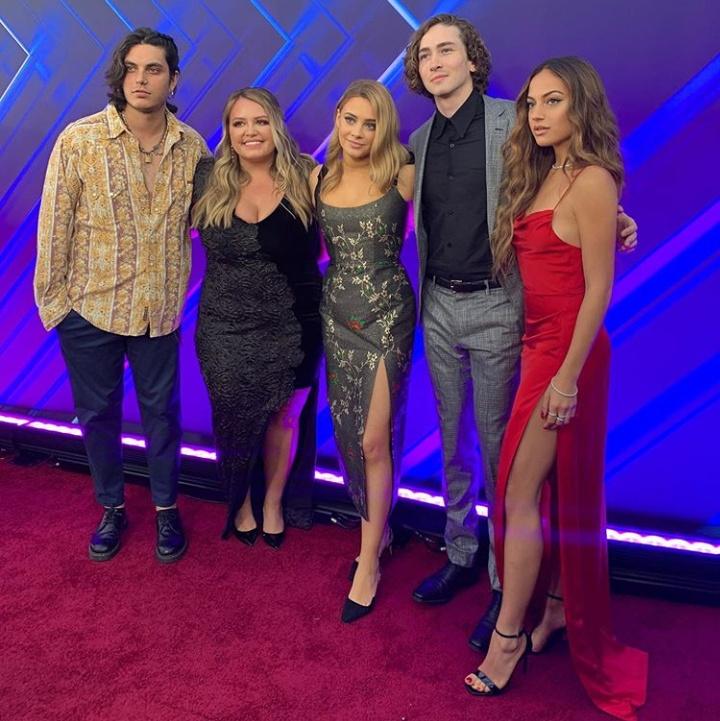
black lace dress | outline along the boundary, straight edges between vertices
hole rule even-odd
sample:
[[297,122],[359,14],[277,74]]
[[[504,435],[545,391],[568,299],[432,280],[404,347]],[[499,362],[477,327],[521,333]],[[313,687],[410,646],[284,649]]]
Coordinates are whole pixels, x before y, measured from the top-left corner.
[[[315,227],[306,230],[287,200],[283,200],[272,214],[258,223],[248,223],[235,216],[229,229],[198,228],[206,252],[207,264],[199,307],[195,347],[210,397],[219,473],[230,506],[224,537],[230,532],[236,512],[245,499],[254,462],[259,457],[265,430],[271,415],[282,407],[295,389],[314,386],[322,353],[322,341],[319,311],[321,280],[316,261],[319,241]],[[195,173],[194,199],[202,193],[214,160],[201,160]]]

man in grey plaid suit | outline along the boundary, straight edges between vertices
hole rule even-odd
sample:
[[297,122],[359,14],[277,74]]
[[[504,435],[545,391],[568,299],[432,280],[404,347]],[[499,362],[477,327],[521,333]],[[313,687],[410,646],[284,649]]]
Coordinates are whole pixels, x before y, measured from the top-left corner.
[[[480,489],[478,440],[481,452],[486,499],[492,508],[501,443],[516,386],[522,335],[522,286],[516,267],[500,279],[493,278],[489,238],[493,231],[503,165],[502,148],[515,122],[515,103],[485,96],[490,68],[489,52],[471,22],[445,13],[426,20],[411,37],[405,57],[405,78],[411,90],[434,99],[437,112],[409,137],[416,164],[414,204],[419,263],[419,285],[426,356],[433,383],[440,423],[446,515],[445,540],[449,561],[420,584],[412,594],[417,601],[430,604],[446,603],[461,589],[477,582],[478,518],[476,510]],[[490,602],[469,640],[478,651],[486,648],[500,609],[502,593],[495,562],[491,521],[488,568],[492,591]],[[636,223],[621,213],[618,243],[622,250],[632,250],[636,243]]]
[[[425,22],[411,38],[405,61],[405,76],[411,89],[434,99],[437,112],[409,138],[416,162],[414,205],[420,276],[421,317],[426,352],[439,412],[447,518],[445,532],[448,562],[418,586],[413,595],[418,602],[439,604],[450,600],[458,590],[475,582],[479,574],[476,562],[479,520],[476,509],[481,486],[477,445],[479,440],[483,465],[486,499],[492,504],[501,440],[509,413],[518,368],[522,327],[522,288],[516,272],[499,282],[493,278],[489,236],[492,231],[502,170],[502,148],[515,119],[514,103],[485,96],[490,68],[489,54],[473,25],[453,15],[438,15]],[[491,604],[470,640],[478,649],[486,646],[500,607],[501,592],[490,535],[489,574],[492,587]]]

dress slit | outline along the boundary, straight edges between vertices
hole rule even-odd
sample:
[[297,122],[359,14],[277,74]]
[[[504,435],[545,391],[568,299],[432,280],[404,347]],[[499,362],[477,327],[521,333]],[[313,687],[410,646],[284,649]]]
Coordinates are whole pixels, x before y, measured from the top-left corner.
[[[388,430],[389,452],[391,467],[392,490],[391,488],[392,497],[391,508],[394,507],[397,496],[397,481],[400,473],[396,473],[398,447],[395,441],[395,433],[393,425],[393,420],[395,417],[395,411],[393,394],[390,391],[390,380],[386,356],[381,356],[378,361],[372,380],[372,384],[366,412],[365,412],[362,432],[360,436],[360,443],[361,455],[363,460],[362,471],[362,481],[365,488],[365,494],[367,497],[367,480],[365,472],[365,461],[364,454],[362,450],[365,432],[367,428],[372,398],[378,383],[383,381],[379,380],[380,369],[381,365],[385,368],[385,380],[389,401],[389,417]],[[364,520],[369,520],[366,516]]]

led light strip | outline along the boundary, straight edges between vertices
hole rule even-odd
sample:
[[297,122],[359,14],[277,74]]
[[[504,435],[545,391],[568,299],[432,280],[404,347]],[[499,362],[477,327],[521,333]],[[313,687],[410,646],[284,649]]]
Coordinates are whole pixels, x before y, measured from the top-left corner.
[[[615,542],[670,549],[709,555],[720,556],[720,546],[703,540],[665,536],[658,533],[636,530],[613,528],[607,528],[607,538]],[[53,421],[43,420],[12,414],[0,414],[0,424],[11,425],[18,427],[26,427],[46,432],[81,437],[82,431],[77,425]],[[442,508],[445,504],[442,496],[416,489],[401,486],[398,497],[417,503]],[[181,448],[181,455],[205,461],[216,461],[217,456],[213,448],[183,444]],[[343,477],[329,470],[316,469],[315,476],[316,481],[336,485],[343,485]],[[137,448],[145,448],[146,444],[142,437],[134,435],[122,435],[122,445]],[[480,504],[475,507],[480,516],[488,517],[488,505]]]

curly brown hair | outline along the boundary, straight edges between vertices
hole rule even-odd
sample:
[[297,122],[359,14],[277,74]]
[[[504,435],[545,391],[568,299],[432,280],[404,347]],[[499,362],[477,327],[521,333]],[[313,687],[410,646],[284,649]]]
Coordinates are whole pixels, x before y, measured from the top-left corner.
[[425,87],[419,74],[419,49],[423,37],[434,26],[440,24],[457,27],[465,47],[468,59],[475,65],[475,70],[471,72],[474,87],[478,92],[483,93],[487,90],[491,68],[491,59],[489,51],[475,27],[467,20],[451,14],[438,14],[428,19],[413,33],[408,44],[404,58],[404,75],[409,89],[419,94],[432,98],[433,96]]
[[[114,50],[110,64],[105,74],[105,78],[109,88],[108,96],[110,104],[116,107],[118,111],[123,111],[127,104],[123,89],[123,82],[126,74],[125,59],[132,47],[142,44],[152,45],[164,49],[171,80],[179,71],[179,52],[174,39],[170,36],[159,32],[151,28],[143,27],[136,29],[125,37]],[[166,100],[167,109],[176,114],[178,107]]]

